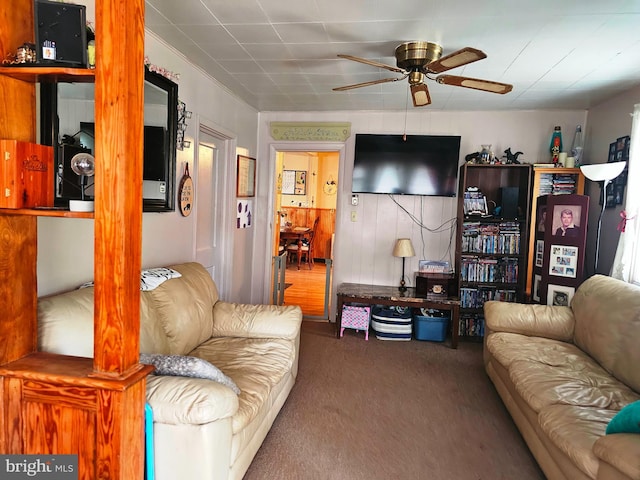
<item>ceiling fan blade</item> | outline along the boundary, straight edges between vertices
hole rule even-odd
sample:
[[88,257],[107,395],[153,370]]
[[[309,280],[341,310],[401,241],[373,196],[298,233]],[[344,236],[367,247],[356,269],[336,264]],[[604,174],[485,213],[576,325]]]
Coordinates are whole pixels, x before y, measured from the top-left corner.
[[423,68],[432,73],[441,73],[460,66],[464,65],[486,58],[486,54],[480,50],[466,46],[465,48],[458,50],[439,59],[429,63]]
[[370,81],[346,86],[338,87],[331,89],[334,91],[343,91],[358,88],[379,84],[398,81],[406,79],[407,75],[403,77],[395,78],[389,78]]
[[383,68],[393,72],[405,74],[405,70],[400,68],[384,64],[374,61],[365,59],[358,57],[353,56],[349,55],[340,54],[336,55],[340,58],[343,58],[361,63],[362,63],[376,67]]
[[448,75],[440,75],[435,79],[438,83],[443,84],[457,86],[500,94],[505,94],[513,90],[513,85],[503,83],[467,77]]
[[417,107],[429,105],[431,102],[430,95],[427,87],[424,83],[420,83],[422,84],[410,85],[411,92],[414,106]]

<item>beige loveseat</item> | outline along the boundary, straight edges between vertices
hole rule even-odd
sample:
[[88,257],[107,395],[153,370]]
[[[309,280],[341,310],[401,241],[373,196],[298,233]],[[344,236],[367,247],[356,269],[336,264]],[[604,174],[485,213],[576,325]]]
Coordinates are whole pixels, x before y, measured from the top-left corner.
[[[209,361],[234,381],[242,393],[238,395],[229,387],[208,379],[150,375],[147,380],[147,402],[153,407],[155,470],[157,480],[210,480],[242,478],[294,385],[298,365],[299,339],[302,315],[299,306],[280,307],[268,305],[243,305],[220,301],[216,287],[208,272],[197,262],[170,266],[182,276],[168,280],[152,290],[141,292],[141,353],[196,356]],[[38,300],[40,350],[69,355],[93,357],[93,288],[82,288]]]
[[573,480],[584,479],[610,480],[615,479],[640,479],[640,434],[620,433],[605,435],[606,426],[622,407],[640,399],[640,288],[605,276],[597,275],[582,283],[576,291],[570,307],[516,304],[491,301],[484,304],[486,326],[484,352],[486,370],[534,456],[548,478]]

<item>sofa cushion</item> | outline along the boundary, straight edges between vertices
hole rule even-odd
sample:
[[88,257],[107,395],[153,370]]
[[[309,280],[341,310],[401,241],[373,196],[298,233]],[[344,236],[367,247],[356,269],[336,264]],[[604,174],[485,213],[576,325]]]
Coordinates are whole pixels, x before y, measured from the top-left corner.
[[574,342],[608,371],[635,390],[640,391],[640,341],[640,287],[602,275],[594,275],[579,286],[571,304],[576,320]]
[[[88,287],[38,299],[38,323],[39,349],[46,352],[91,358],[93,354],[94,312],[94,287]],[[153,306],[145,295],[141,293],[140,314],[140,351],[147,353],[169,353],[169,348],[166,336],[160,323],[156,321],[156,314]]]
[[606,434],[625,433],[633,433],[640,434],[640,401],[636,401],[623,407],[610,422],[606,430]]
[[616,412],[611,410],[588,407],[584,407],[565,405],[550,405],[542,410],[538,416],[540,428],[557,448],[571,459],[576,466],[589,477],[595,479],[598,471],[599,461],[593,451],[593,446],[597,439],[603,435],[607,424]]
[[186,263],[169,267],[179,272],[182,276],[167,281],[150,291],[141,292],[141,296],[150,298],[156,312],[156,318],[166,335],[169,348],[168,352],[155,351],[146,353],[167,353],[175,355],[185,355],[212,336],[213,306],[218,299],[218,293],[215,285],[210,275],[202,265],[195,263]]
[[485,346],[501,365],[507,368],[516,360],[539,360],[552,362],[555,360],[560,361],[568,355],[574,355],[579,354],[580,350],[573,344],[541,337],[532,337],[515,333],[496,332],[488,335],[485,340]]
[[146,399],[153,411],[154,422],[176,425],[180,424],[199,425],[230,417],[235,414],[238,408],[238,396],[232,390],[221,384],[209,380],[170,376],[158,376],[150,375],[146,381]]
[[548,405],[560,404],[618,410],[630,402],[639,398],[637,394],[609,374],[594,361],[581,351],[579,354],[568,355],[561,361],[549,361],[548,363],[543,360],[533,361],[520,360],[512,363],[509,369],[509,376],[514,385],[516,390],[533,410],[538,412]]
[[[611,466],[631,479],[640,479],[640,457],[637,452],[640,452],[640,435],[636,434],[627,434],[621,433],[613,435],[602,435],[595,443],[593,449],[596,456],[602,461]],[[614,475],[602,478],[617,478]]]
[[234,434],[240,431],[254,419],[258,413],[261,405],[267,401],[272,388],[291,370],[295,356],[295,346],[293,341],[282,339],[238,338],[211,338],[189,354],[202,358],[216,365],[235,381],[240,390],[238,411],[233,418],[233,430]]
[[158,375],[181,376],[186,377],[207,379],[215,381],[232,389],[238,395],[240,391],[235,383],[219,369],[210,363],[203,359],[191,356],[151,354],[140,354],[140,362],[146,364],[153,365],[155,369],[154,373]]

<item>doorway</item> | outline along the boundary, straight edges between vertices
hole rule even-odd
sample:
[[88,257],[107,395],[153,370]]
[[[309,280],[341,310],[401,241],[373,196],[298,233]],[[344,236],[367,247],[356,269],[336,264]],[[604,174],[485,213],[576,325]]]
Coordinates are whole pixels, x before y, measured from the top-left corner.
[[194,171],[195,197],[195,207],[192,213],[195,217],[194,226],[194,259],[203,265],[212,276],[221,295],[226,295],[230,286],[228,268],[224,261],[230,255],[225,251],[231,244],[228,235],[224,228],[229,195],[227,182],[228,158],[231,150],[230,137],[200,123],[197,138],[196,163]]
[[[275,165],[274,240],[274,258],[279,258],[274,263],[274,269],[280,267],[284,280],[284,291],[280,296],[286,304],[300,305],[306,319],[329,320],[333,258],[333,247],[335,239],[339,165],[340,151],[277,151]],[[294,232],[305,232],[297,237]],[[278,287],[274,281],[274,288]]]

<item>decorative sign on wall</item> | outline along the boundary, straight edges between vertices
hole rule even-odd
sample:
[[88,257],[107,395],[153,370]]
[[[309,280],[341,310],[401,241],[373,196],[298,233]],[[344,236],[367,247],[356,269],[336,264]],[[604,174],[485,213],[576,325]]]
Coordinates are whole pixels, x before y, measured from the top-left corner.
[[306,181],[307,171],[297,170],[283,170],[282,187],[282,194],[289,195],[306,195]]
[[181,214],[186,217],[190,215],[192,209],[194,197],[194,190],[192,178],[190,177],[188,163],[186,163],[185,172],[181,180],[178,190],[179,206]]
[[242,229],[251,227],[252,223],[252,200],[239,200],[237,204],[237,229]]
[[351,126],[350,122],[339,123],[333,122],[270,122],[271,137],[276,140],[295,141],[324,141],[343,142],[351,135]]

